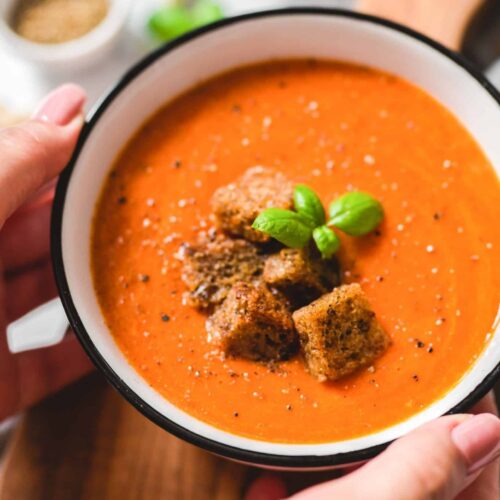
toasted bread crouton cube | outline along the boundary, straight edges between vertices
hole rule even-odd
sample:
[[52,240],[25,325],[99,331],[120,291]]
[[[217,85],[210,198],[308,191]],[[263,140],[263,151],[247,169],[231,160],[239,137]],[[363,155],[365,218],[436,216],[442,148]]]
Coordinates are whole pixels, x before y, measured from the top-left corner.
[[271,169],[259,166],[248,169],[236,182],[220,188],[214,193],[211,201],[213,210],[220,228],[225,232],[232,235],[241,236],[249,241],[258,242],[266,242],[270,240],[270,236],[262,232],[252,229],[252,224],[261,211],[267,208],[276,208],[291,209],[293,205],[293,184],[282,174]]
[[210,310],[215,306],[223,302],[232,286],[237,281],[251,281],[259,277],[263,272],[264,258],[260,254],[256,246],[242,239],[231,239],[223,235],[219,235],[212,240],[205,239],[194,245],[189,245],[184,248],[184,258],[182,278],[189,290],[186,295],[187,301],[191,306],[204,310]]
[[308,304],[322,295],[329,292],[340,283],[338,261],[334,259],[322,259],[318,252],[307,249],[296,249],[284,248],[278,254],[272,255],[265,262],[263,278],[266,283],[284,293],[294,308],[301,307]]
[[321,297],[314,302],[294,312],[293,317],[300,341],[310,373],[321,381],[338,379],[354,372],[360,368],[369,365],[387,349],[390,343],[390,339],[378,322],[359,284],[349,284],[337,288],[332,292]]
[[261,362],[285,360],[298,351],[298,340],[286,299],[277,293],[273,293],[263,284],[249,284],[242,281],[234,285],[223,303],[207,321],[207,330],[209,341],[217,343],[227,355]]

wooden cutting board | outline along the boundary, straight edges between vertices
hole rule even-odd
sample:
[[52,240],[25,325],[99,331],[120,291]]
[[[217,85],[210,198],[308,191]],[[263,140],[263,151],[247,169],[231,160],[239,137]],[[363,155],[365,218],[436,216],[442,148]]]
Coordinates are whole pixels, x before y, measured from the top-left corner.
[[[149,422],[108,386],[100,375],[95,374],[62,392],[27,412],[12,436],[0,473],[0,500],[140,500],[160,499],[231,500],[241,498],[248,484],[259,472],[253,469],[221,459],[180,441]],[[427,33],[454,48],[458,48],[462,34],[470,17],[480,5],[480,0],[360,0],[360,6],[364,11],[385,16],[401,22],[408,20],[411,26]],[[308,485],[334,477],[334,473],[302,474],[282,474],[291,493]]]
[[358,6],[361,11],[390,19],[407,25],[437,40],[453,49],[459,49],[466,29],[471,20],[485,0],[358,0]]

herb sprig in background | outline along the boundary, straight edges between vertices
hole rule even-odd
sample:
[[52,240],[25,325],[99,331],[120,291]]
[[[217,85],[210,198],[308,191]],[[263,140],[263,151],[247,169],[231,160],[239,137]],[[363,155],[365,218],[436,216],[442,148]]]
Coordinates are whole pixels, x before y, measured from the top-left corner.
[[217,1],[213,0],[177,0],[173,2],[157,9],[151,16],[148,22],[148,26],[151,33],[156,39],[162,42],[168,41],[201,26],[217,21],[224,17],[222,9]]

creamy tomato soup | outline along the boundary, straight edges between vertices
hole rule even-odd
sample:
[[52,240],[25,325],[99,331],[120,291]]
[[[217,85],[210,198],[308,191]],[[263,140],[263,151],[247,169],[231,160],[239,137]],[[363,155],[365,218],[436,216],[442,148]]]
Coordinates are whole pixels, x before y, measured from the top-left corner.
[[[500,191],[496,174],[475,141],[452,115],[428,95],[399,78],[370,69],[332,62],[287,61],[242,68],[200,85],[162,108],[128,143],[116,161],[96,209],[92,250],[95,287],[106,323],[129,362],[151,386],[179,408],[208,423],[235,434],[273,442],[315,443],[352,438],[386,428],[422,410],[457,383],[488,343],[498,309],[500,284],[498,207]],[[209,201],[214,191],[256,164],[272,167],[296,182],[306,183],[319,193],[325,205],[345,191],[362,190],[373,194],[384,205],[385,219],[377,231],[363,238],[343,237],[339,258],[344,282],[359,282],[392,342],[387,352],[372,365],[345,379],[322,384],[309,375],[298,357],[271,368],[248,361],[223,358],[206,339],[205,315],[182,303],[185,286],[181,280],[180,244],[194,241],[200,229],[212,227]]]

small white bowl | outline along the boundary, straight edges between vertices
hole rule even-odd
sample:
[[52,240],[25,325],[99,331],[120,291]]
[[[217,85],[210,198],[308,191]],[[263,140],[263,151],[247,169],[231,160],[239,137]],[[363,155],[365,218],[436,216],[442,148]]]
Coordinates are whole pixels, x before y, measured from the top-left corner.
[[74,330],[90,356],[112,384],[141,412],[168,431],[190,442],[222,456],[257,465],[278,468],[313,469],[332,467],[365,460],[379,452],[393,440],[423,424],[446,413],[465,411],[490,389],[500,374],[500,328],[497,323],[490,342],[461,380],[433,403],[404,421],[377,432],[352,439],[314,444],[292,444],[261,441],[229,433],[199,420],[176,407],[148,385],[129,363],[116,344],[102,316],[95,293],[90,266],[90,241],[94,208],[104,182],[118,153],[139,127],[164,104],[199,82],[241,65],[282,58],[314,58],[344,60],[377,68],[405,78],[426,91],[450,110],[471,133],[495,168],[500,174],[500,95],[486,79],[458,55],[420,34],[385,20],[345,11],[304,8],[257,13],[221,21],[180,38],[151,54],[128,72],[94,111],[84,130],[72,162],[60,178],[53,211],[52,246],[54,267],[61,298]]
[[0,5],[0,34],[10,46],[14,52],[43,69],[69,72],[76,69],[80,69],[101,59],[110,52],[118,39],[126,22],[132,0],[108,0],[109,10],[103,21],[88,33],[76,39],[56,44],[45,44],[32,42],[18,35],[11,27],[11,21],[14,9],[19,0],[1,0]]

